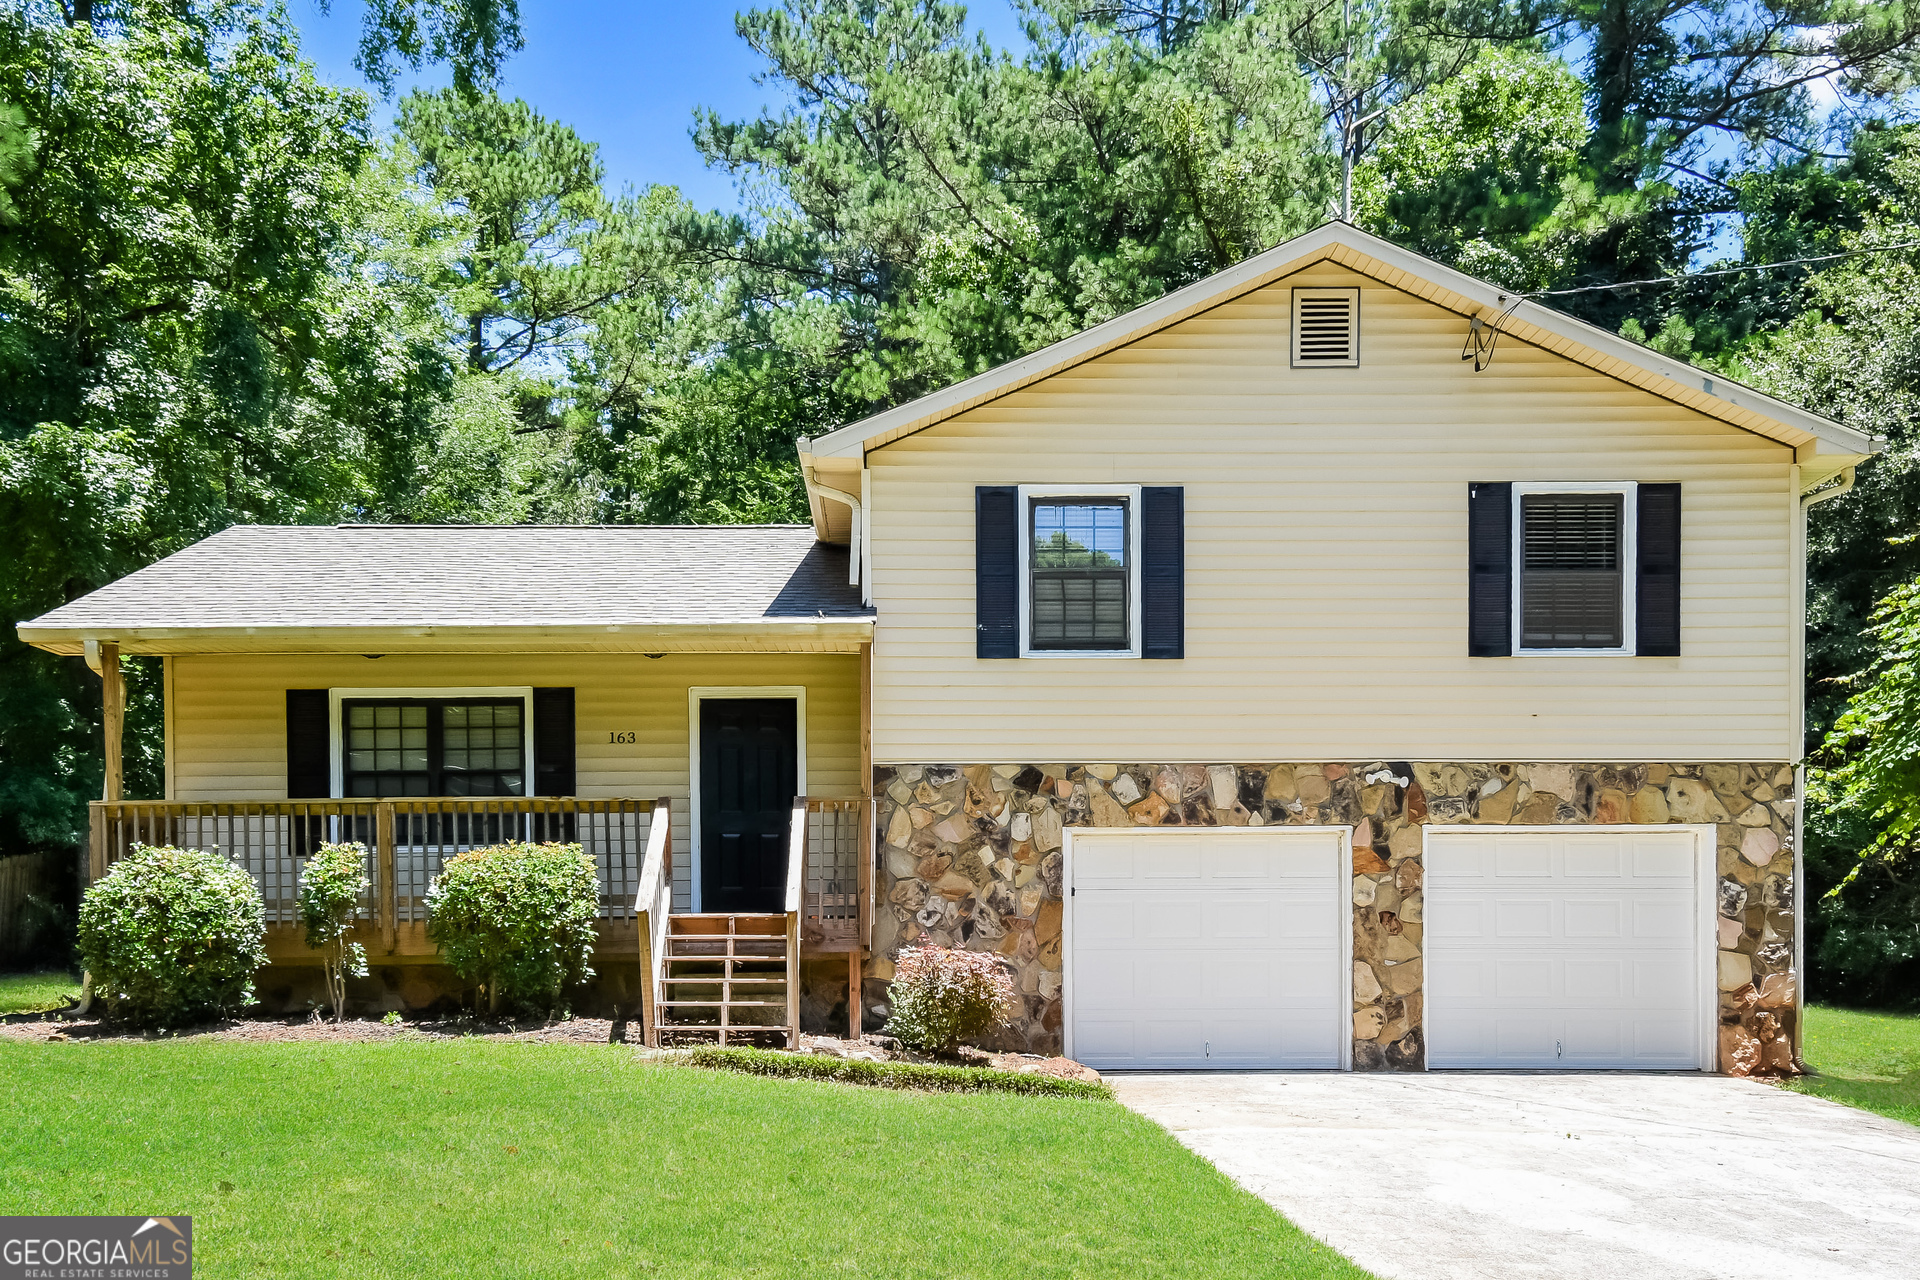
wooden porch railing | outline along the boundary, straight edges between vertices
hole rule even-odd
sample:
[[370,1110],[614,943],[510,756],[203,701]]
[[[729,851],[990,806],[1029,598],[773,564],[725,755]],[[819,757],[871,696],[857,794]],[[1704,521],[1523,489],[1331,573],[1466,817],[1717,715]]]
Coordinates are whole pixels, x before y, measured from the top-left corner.
[[658,1047],[658,1004],[661,999],[662,962],[667,952],[667,935],[669,931],[673,897],[671,811],[670,801],[664,797],[656,801],[638,881],[638,890],[632,907],[637,924],[642,1000],[643,1042],[650,1047]]
[[789,828],[789,852],[784,899],[786,947],[786,1025],[789,1030],[789,1048],[800,1048],[799,995],[801,979],[800,953],[801,917],[806,871],[808,800],[804,797],[795,797]]
[[260,888],[269,925],[296,925],[300,861],[326,842],[358,841],[368,846],[371,890],[361,908],[362,918],[376,925],[390,948],[400,924],[426,921],[426,891],[449,857],[463,850],[512,840],[579,842],[595,862],[599,878],[601,919],[611,921],[633,919],[644,853],[665,801],[555,797],[439,797],[429,798],[207,802],[107,801],[91,803],[89,878],[99,879],[136,844],[172,845],[218,852],[249,873]]
[[863,798],[809,798],[795,804],[794,823],[806,827],[806,850],[802,914],[802,941],[809,952],[859,951],[869,937],[871,870],[871,801]]

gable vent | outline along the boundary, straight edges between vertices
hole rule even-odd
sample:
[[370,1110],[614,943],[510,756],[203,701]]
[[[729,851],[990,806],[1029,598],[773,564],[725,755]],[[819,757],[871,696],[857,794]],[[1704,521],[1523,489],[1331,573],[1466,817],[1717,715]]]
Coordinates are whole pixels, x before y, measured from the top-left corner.
[[1327,367],[1356,366],[1358,362],[1359,289],[1353,288],[1311,289],[1293,289],[1292,364],[1297,367]]

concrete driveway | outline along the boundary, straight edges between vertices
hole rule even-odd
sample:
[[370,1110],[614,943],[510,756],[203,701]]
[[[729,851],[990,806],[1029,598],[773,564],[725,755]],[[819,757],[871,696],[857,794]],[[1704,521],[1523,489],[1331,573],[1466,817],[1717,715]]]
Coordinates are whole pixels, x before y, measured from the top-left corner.
[[1180,1140],[1301,1226],[1383,1277],[1402,1280],[1533,1278],[1615,1280],[1662,1277],[1792,1280],[1920,1276],[1920,1129],[1751,1081],[1682,1074],[1222,1074],[1110,1076],[1123,1103],[1169,1128]]

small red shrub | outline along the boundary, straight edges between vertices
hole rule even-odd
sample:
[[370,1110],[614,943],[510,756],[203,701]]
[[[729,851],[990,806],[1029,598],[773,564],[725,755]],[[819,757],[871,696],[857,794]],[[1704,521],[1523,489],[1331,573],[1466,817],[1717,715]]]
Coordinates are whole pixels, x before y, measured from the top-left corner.
[[1017,993],[1001,959],[989,953],[927,946],[906,948],[900,951],[891,985],[888,1032],[910,1046],[929,1052],[950,1052],[963,1042],[1007,1023],[1008,1008]]

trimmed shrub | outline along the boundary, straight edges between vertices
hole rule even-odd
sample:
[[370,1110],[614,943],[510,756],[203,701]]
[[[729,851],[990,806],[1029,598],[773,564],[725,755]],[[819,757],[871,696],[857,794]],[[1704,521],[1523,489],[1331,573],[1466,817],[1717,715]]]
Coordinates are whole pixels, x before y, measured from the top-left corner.
[[360,899],[372,886],[365,869],[369,852],[363,844],[353,843],[323,844],[305,864],[299,883],[299,908],[307,945],[321,953],[329,999],[338,1024],[343,1020],[347,976],[364,977],[368,972],[364,946],[350,940]]
[[177,1026],[236,1010],[252,1001],[254,975],[266,962],[263,901],[251,877],[217,854],[169,847],[138,846],[86,891],[79,909],[77,947],[107,1016],[145,1027]]
[[909,1046],[929,1052],[952,1052],[962,1043],[982,1033],[1006,1025],[1008,1009],[1016,995],[1011,979],[998,957],[988,953],[928,946],[904,948],[899,954],[890,990],[887,1032]]
[[589,963],[595,940],[599,895],[595,865],[578,844],[531,844],[515,842],[464,852],[449,860],[428,891],[429,937],[437,944],[446,963],[465,980],[482,986],[489,1010],[498,1011],[504,1003],[519,1010],[550,1011],[557,1007],[564,988],[593,976]]
[[811,1079],[888,1088],[961,1093],[1002,1092],[1027,1095],[1111,1100],[1112,1092],[1106,1084],[988,1068],[871,1061],[789,1053],[760,1049],[708,1046],[692,1049],[685,1058],[689,1065],[770,1077]]

